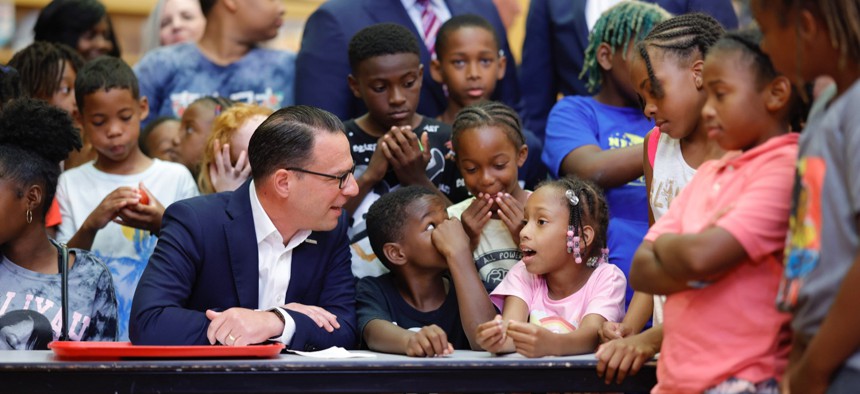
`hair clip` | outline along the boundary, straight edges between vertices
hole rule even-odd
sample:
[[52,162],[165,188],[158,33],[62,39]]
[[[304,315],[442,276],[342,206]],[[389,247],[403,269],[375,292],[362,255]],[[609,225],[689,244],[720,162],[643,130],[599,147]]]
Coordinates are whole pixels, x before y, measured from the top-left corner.
[[578,197],[573,190],[569,189],[565,191],[565,195],[569,202],[574,206],[578,205],[579,201]]

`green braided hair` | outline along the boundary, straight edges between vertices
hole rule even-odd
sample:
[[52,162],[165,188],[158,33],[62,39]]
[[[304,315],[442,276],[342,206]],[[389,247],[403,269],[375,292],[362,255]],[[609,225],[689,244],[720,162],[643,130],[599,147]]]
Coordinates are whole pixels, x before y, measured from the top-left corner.
[[600,89],[602,81],[601,68],[597,60],[597,51],[600,44],[605,42],[611,46],[613,51],[623,46],[622,56],[627,60],[626,54],[632,39],[635,40],[634,44],[646,36],[655,25],[671,17],[671,15],[660,6],[635,0],[620,2],[603,13],[596,23],[589,37],[589,45],[585,52],[584,65],[579,77],[581,79],[587,74],[586,86],[589,92],[595,92]]

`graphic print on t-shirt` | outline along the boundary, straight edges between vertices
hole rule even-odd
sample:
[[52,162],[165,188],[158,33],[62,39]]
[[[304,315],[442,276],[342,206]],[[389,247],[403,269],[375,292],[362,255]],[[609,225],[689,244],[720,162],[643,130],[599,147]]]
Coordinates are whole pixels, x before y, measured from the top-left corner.
[[785,265],[784,272],[777,298],[777,305],[781,310],[790,311],[797,305],[799,291],[803,284],[804,277],[816,267],[819,261],[819,256],[821,241],[819,237],[822,229],[821,216],[821,200],[826,170],[826,163],[822,158],[812,157],[803,157],[798,160],[793,193],[791,215],[789,221],[789,231],[785,254]]

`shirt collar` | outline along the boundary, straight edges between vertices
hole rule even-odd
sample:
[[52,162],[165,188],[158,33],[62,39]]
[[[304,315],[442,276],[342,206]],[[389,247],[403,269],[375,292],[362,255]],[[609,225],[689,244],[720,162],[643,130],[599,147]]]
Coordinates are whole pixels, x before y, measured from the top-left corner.
[[799,138],[799,133],[794,132],[790,132],[785,134],[773,137],[769,139],[764,143],[756,147],[745,152],[737,151],[732,151],[725,154],[718,162],[718,167],[721,168],[728,166],[738,167],[762,155],[787,145],[796,145]]
[[[275,242],[280,245],[284,245],[284,239],[273,223],[260,202],[256,190],[254,180],[251,180],[249,188],[250,202],[253,218],[256,238],[258,245],[271,238]],[[291,250],[306,240],[312,232],[311,230],[299,230],[290,240],[286,247],[287,250]]]

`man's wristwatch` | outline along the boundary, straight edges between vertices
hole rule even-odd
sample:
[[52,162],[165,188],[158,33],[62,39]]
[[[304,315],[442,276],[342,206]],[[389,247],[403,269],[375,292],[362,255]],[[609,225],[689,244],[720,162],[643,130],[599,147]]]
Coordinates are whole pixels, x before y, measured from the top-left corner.
[[283,314],[284,312],[282,308],[278,307],[273,307],[275,308],[268,309],[267,312],[270,312],[276,315],[281,322],[281,323],[285,325],[286,323],[285,318]]

